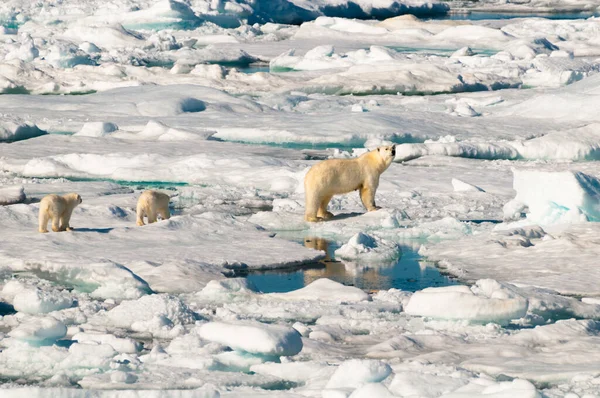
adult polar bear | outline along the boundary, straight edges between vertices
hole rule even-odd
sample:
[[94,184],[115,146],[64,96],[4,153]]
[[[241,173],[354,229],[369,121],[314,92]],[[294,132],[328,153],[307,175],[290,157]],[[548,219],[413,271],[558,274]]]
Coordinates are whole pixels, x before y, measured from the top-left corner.
[[72,229],[69,224],[70,219],[74,208],[82,202],[81,196],[76,193],[70,193],[62,196],[51,194],[46,196],[41,200],[39,210],[39,232],[44,233],[48,232],[47,227],[48,221],[52,218],[52,229],[54,232],[65,231],[69,231]]
[[369,212],[379,209],[375,204],[375,193],[378,186],[380,176],[391,164],[395,156],[395,145],[376,148],[354,159],[329,159],[315,165],[309,170],[304,179],[305,195],[306,202],[305,207],[305,221],[315,222],[321,219],[326,220],[332,218],[333,214],[326,209],[333,195],[347,193],[355,190],[359,190],[362,203]]

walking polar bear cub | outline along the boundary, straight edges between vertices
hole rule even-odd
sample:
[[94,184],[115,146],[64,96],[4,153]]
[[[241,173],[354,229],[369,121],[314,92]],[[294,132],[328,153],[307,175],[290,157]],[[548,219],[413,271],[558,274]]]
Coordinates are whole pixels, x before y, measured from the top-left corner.
[[157,221],[157,216],[160,215],[163,220],[169,219],[170,217],[169,205],[170,197],[166,194],[152,190],[144,191],[137,202],[137,226],[144,226],[144,216],[147,216],[149,224]]
[[76,193],[70,193],[62,196],[51,194],[46,196],[41,200],[39,210],[39,233],[48,233],[47,227],[49,219],[52,219],[52,229],[54,232],[65,231],[71,231],[72,229],[69,224],[72,213],[75,207],[82,202],[81,196]]
[[327,211],[327,207],[333,195],[347,193],[355,190],[359,190],[362,203],[369,212],[379,209],[375,204],[375,193],[378,186],[380,176],[391,164],[395,156],[395,145],[376,148],[354,159],[329,159],[315,165],[309,170],[304,179],[305,195],[306,202],[305,207],[305,220],[311,222],[333,218],[333,213]]

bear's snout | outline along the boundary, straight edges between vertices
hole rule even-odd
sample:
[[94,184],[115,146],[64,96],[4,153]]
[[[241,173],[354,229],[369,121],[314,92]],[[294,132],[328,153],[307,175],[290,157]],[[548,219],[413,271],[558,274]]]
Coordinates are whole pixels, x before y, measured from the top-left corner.
[[394,146],[391,151],[391,155],[394,156],[395,156],[396,153],[395,148]]

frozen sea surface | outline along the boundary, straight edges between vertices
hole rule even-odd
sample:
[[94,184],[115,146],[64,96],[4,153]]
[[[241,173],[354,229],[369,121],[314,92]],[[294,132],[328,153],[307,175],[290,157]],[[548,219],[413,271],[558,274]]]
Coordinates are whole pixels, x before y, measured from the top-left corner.
[[[600,274],[597,269],[600,208],[600,37],[597,2],[587,0],[514,2],[346,1],[63,0],[53,1],[8,0],[0,3],[0,278],[0,397],[425,397],[600,397]],[[396,160],[381,176],[376,194],[377,211],[366,213],[357,192],[333,197],[329,209],[335,216],[327,222],[305,223],[303,177],[314,163],[328,158],[352,158],[378,146],[396,143]],[[46,194],[76,192],[84,199],[71,215],[72,232],[38,234],[39,202]],[[136,226],[136,199],[148,187],[169,194],[172,218],[141,227]],[[469,20],[453,17],[472,10]],[[447,20],[430,18],[449,11]]]

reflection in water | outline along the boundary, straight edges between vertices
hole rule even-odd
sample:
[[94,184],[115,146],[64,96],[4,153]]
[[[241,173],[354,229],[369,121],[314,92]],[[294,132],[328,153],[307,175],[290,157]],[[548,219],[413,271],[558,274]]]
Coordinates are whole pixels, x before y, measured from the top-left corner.
[[418,245],[412,246],[402,245],[402,255],[400,259],[386,263],[360,264],[335,260],[334,251],[341,246],[333,241],[316,237],[306,237],[303,241],[305,246],[313,249],[325,251],[326,257],[317,264],[309,268],[285,272],[281,271],[272,271],[248,274],[248,278],[261,292],[284,292],[299,289],[321,278],[328,278],[347,285],[358,287],[365,290],[376,290],[396,288],[408,291],[414,291],[433,286],[445,286],[457,283],[449,278],[440,274],[439,270],[431,263],[422,259],[417,252]]

